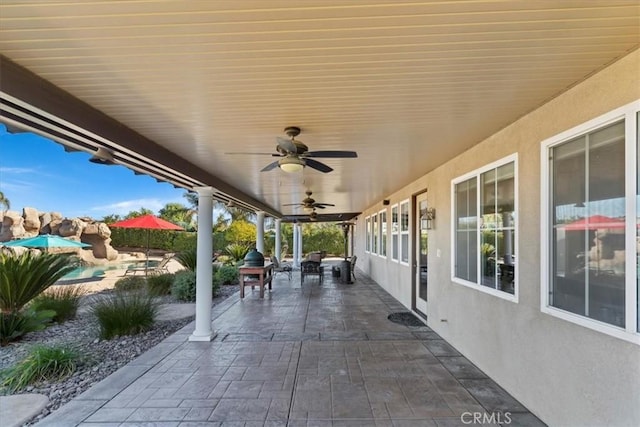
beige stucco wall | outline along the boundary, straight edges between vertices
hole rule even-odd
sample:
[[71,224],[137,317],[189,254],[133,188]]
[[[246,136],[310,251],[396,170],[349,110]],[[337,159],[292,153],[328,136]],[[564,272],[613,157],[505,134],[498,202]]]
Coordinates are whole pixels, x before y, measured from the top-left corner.
[[[636,50],[435,170],[388,197],[393,205],[427,188],[429,205],[437,209],[436,228],[429,233],[429,282],[428,325],[550,426],[640,426],[640,346],[542,313],[540,309],[540,157],[541,141],[640,98],[640,52]],[[518,155],[519,226],[518,263],[519,302],[515,303],[451,282],[451,180],[514,153]],[[381,201],[359,216],[356,252],[359,257],[358,265],[407,307],[411,305],[411,277],[410,268],[364,252],[364,218],[384,208]]]

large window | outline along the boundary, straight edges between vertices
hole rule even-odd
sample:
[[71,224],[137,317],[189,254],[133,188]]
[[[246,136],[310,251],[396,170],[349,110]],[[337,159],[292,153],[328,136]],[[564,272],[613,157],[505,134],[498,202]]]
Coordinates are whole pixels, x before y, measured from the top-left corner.
[[391,254],[392,260],[397,261],[399,260],[399,223],[398,204],[392,206],[391,211]]
[[516,156],[507,158],[453,181],[454,228],[453,232],[454,238],[453,271],[454,280],[464,284],[478,287],[501,296],[505,294],[515,294],[516,274],[516,175]]
[[409,201],[405,201],[400,204],[400,259],[401,263],[408,264],[409,260]]
[[384,210],[379,212],[379,239],[380,243],[379,254],[381,256],[386,257],[387,253],[387,212],[388,211]]
[[634,103],[543,142],[543,214],[546,222],[542,248],[546,258],[543,297],[543,311],[589,327],[639,342],[638,293],[638,252],[640,245],[640,235],[638,231],[640,206],[638,167],[638,115],[639,103]]

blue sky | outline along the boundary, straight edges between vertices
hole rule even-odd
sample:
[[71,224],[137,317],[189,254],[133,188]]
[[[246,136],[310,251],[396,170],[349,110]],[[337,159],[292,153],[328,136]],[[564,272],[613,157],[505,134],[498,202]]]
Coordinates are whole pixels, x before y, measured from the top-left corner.
[[65,217],[88,216],[99,220],[109,214],[124,215],[131,211],[145,207],[157,214],[158,210],[168,203],[175,202],[187,205],[187,201],[183,196],[186,190],[174,188],[171,184],[156,182],[154,178],[143,175],[134,175],[133,171],[121,166],[105,166],[88,162],[91,154],[83,152],[65,153],[63,146],[40,136],[28,133],[8,134],[4,126],[0,124],[0,189],[11,204],[11,210],[21,212],[23,207],[32,207],[40,211],[50,212],[54,211],[59,212]]

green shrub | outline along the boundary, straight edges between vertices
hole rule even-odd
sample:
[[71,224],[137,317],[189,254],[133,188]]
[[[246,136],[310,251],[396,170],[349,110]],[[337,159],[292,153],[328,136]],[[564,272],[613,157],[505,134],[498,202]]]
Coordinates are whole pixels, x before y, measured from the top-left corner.
[[[193,302],[196,298],[196,272],[192,271],[181,271],[176,273],[173,285],[171,291],[172,296],[180,301]],[[215,274],[212,277],[212,296],[216,295],[220,285],[219,280]]]
[[75,370],[80,358],[76,352],[69,348],[61,346],[35,346],[30,351],[27,357],[14,366],[2,372],[2,387],[7,389],[12,392],[18,391],[31,384],[35,384],[42,381],[49,381],[62,379],[72,374]]
[[169,295],[171,292],[171,288],[174,281],[174,274],[168,274],[154,275],[147,277],[147,289],[150,295],[155,296]]
[[100,327],[100,338],[109,339],[116,336],[133,335],[149,330],[153,325],[158,312],[158,305],[151,296],[142,292],[117,292],[98,301],[91,307],[91,311],[96,317]]
[[175,274],[175,276],[171,291],[172,296],[178,300],[190,302],[195,301],[196,293],[196,271],[186,270],[188,271],[180,271]]
[[196,271],[197,252],[196,248],[193,248],[179,253],[174,257],[180,264],[188,270],[192,271]]
[[221,285],[234,285],[238,284],[239,276],[239,272],[237,267],[230,265],[222,265],[215,274],[218,279]]
[[32,309],[15,312],[0,312],[0,346],[4,346],[11,342],[16,340],[27,333],[44,329],[52,320],[56,313],[51,310],[46,310],[38,312]]
[[21,255],[17,256],[0,253],[0,312],[18,312],[30,301],[76,267],[71,259],[64,255],[47,253],[40,255],[34,255],[30,252],[26,252]]
[[242,261],[251,248],[247,245],[239,243],[230,243],[225,249],[226,253],[232,258],[234,262]]
[[135,276],[130,276],[120,279],[115,283],[114,288],[119,291],[138,291],[144,289],[146,283],[146,279],[141,276],[137,276],[133,275]]
[[86,292],[84,288],[77,286],[61,286],[54,289],[49,289],[36,297],[31,303],[30,307],[37,311],[48,310],[53,310],[56,314],[53,318],[53,321],[60,323],[75,317],[82,297]]

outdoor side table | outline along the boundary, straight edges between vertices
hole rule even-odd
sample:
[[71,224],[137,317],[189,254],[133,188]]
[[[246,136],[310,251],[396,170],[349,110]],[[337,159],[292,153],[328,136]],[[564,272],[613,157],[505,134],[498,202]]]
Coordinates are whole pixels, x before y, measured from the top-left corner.
[[267,284],[270,291],[272,289],[273,267],[273,263],[269,263],[263,266],[245,266],[239,267],[240,298],[244,298],[244,286],[250,286],[253,290],[255,286],[259,286],[260,290],[260,298],[264,298],[264,289]]

